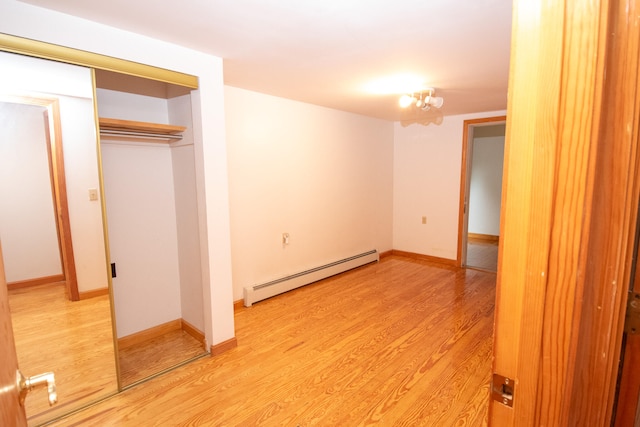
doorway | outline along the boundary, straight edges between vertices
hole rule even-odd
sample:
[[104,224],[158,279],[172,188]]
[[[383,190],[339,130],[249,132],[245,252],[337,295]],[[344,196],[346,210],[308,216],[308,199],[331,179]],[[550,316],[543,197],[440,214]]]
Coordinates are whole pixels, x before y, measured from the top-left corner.
[[464,121],[460,205],[458,241],[458,262],[460,266],[488,271],[497,272],[497,265],[500,229],[500,212],[506,116],[492,117]]
[[80,300],[74,260],[66,190],[63,153],[61,142],[58,100],[54,98],[0,94],[0,130],[2,134],[0,147],[2,176],[0,192],[3,201],[0,213],[1,222],[0,234],[5,244],[8,289],[16,289],[55,283],[64,283],[67,298],[72,301]]

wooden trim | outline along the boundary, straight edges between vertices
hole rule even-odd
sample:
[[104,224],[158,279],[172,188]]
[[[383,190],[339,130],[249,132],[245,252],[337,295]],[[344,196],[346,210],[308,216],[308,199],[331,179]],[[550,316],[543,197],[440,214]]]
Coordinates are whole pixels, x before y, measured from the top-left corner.
[[58,98],[50,103],[49,110],[51,114],[48,122],[52,129],[54,135],[49,144],[52,150],[51,161],[51,165],[53,180],[54,196],[56,208],[59,238],[61,252],[68,296],[71,301],[77,301],[80,299],[78,287],[73,248],[67,194],[66,176],[65,176],[63,144],[60,115]]
[[81,292],[79,292],[79,299],[82,300],[86,300],[91,298],[109,295],[109,291],[108,286],[104,288],[97,289]]
[[240,299],[233,302],[234,311],[237,311],[244,308],[244,299]]
[[187,128],[183,126],[146,122],[118,119],[100,117],[99,120],[99,125],[101,130],[111,130],[141,132],[162,135],[175,135],[184,132]]
[[186,333],[193,337],[203,345],[203,349],[205,346],[205,337],[204,333],[194,326],[185,320],[181,318],[181,329]]
[[61,275],[55,275],[38,278],[30,279],[19,281],[7,283],[7,286],[9,290],[31,287],[48,284],[53,284],[63,282],[65,281],[64,275],[60,274]]
[[182,329],[182,319],[178,319],[162,324],[153,327],[118,339],[118,348],[121,349],[128,348],[148,340],[156,338],[173,331]]
[[601,426],[610,425],[616,385],[626,296],[629,285],[640,186],[638,145],[639,129],[640,86],[638,81],[640,0],[621,2],[609,0],[560,0],[553,2],[514,1],[505,170],[495,321],[494,372],[515,380],[515,396],[513,409],[491,400],[488,424],[499,426],[530,425],[586,425]]
[[382,259],[389,256],[393,255],[393,251],[391,250],[387,250],[389,251],[386,251],[379,253],[379,258]]
[[232,338],[217,344],[210,346],[210,353],[212,357],[222,354],[237,347],[238,343],[237,342],[237,337]]
[[434,256],[426,255],[415,253],[396,250],[395,249],[391,251],[392,255],[401,256],[409,258],[437,263],[452,266],[457,266],[457,260],[448,259]]
[[82,66],[116,72],[182,86],[194,89],[198,89],[198,78],[195,76],[135,62],[90,52],[33,40],[0,33],[0,50]]
[[469,157],[469,151],[470,147],[469,140],[469,129],[474,126],[479,125],[490,125],[494,123],[499,123],[506,122],[508,116],[495,116],[490,117],[466,120],[463,123],[463,131],[461,159],[460,186],[459,203],[457,252],[456,265],[461,266],[466,259],[465,234],[467,231],[465,225],[465,220],[466,216],[465,209],[465,202],[467,191],[467,174],[471,160]]
[[468,233],[467,236],[467,241],[470,242],[486,243],[497,244],[499,243],[499,236],[495,235],[491,235],[476,233]]
[[[184,319],[177,319],[172,321],[171,321],[118,339],[118,348],[122,349],[130,347],[152,339],[160,337],[170,332],[177,330],[181,330],[190,335],[204,345],[205,343],[205,334]],[[97,290],[105,292],[102,294],[108,294],[108,287],[103,290]]]
[[603,28],[600,30],[602,83],[595,86],[600,108],[594,110],[596,124],[592,131],[592,138],[596,141],[592,155],[595,159],[594,172],[591,177],[590,217],[585,226],[589,237],[587,246],[581,256],[584,277],[577,298],[580,308],[569,324],[573,326],[571,333],[574,338],[571,349],[572,399],[568,417],[571,421],[578,420],[576,424],[611,425],[622,342],[628,290],[640,287],[632,279],[634,248],[640,196],[640,38],[640,0],[603,2],[600,13]]

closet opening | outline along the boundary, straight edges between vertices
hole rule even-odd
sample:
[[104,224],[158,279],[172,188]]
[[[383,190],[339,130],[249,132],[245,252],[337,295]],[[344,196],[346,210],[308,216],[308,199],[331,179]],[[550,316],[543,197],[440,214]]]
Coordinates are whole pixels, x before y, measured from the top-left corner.
[[110,263],[115,265],[116,275],[112,280],[114,307],[121,386],[127,387],[165,370],[207,353],[204,335],[203,288],[201,269],[200,244],[191,101],[191,93],[189,88],[117,73],[96,70],[96,95],[100,129],[100,145]]

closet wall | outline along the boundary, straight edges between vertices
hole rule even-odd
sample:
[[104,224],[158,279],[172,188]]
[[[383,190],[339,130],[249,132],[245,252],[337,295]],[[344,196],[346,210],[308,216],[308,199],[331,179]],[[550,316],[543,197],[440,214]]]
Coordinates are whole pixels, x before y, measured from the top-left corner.
[[146,89],[151,95],[114,90],[112,85],[102,89],[98,78],[97,100],[99,116],[120,119],[186,126],[182,141],[172,143],[124,137],[101,138],[101,145],[111,262],[116,264],[116,276],[113,280],[114,300],[118,339],[178,319],[184,320],[204,332],[201,265],[196,193],[190,94],[184,94],[170,98],[163,85]]

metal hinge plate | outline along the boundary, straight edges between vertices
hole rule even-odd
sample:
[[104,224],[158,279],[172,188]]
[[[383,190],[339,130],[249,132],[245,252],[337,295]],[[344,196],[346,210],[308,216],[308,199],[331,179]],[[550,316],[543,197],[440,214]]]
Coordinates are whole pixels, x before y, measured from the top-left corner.
[[513,407],[515,387],[515,383],[512,379],[502,376],[498,374],[494,373],[492,383],[492,392],[491,390],[492,399],[504,405],[509,407]]
[[625,332],[629,334],[640,334],[640,293],[634,292],[629,292],[628,298],[626,315],[625,322]]

